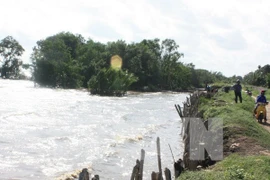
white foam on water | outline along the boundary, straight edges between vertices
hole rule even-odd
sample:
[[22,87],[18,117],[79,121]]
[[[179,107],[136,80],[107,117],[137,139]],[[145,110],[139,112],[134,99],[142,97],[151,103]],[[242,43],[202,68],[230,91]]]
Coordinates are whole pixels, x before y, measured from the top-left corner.
[[150,179],[151,171],[157,171],[156,144],[156,138],[160,136],[163,168],[167,167],[173,171],[173,163],[171,153],[168,146],[170,144],[176,158],[180,158],[183,150],[181,137],[179,135],[181,128],[180,119],[173,104],[182,104],[188,94],[174,93],[132,93],[125,97],[108,97],[92,96],[86,91],[43,88],[35,88],[33,82],[27,81],[4,80],[0,79],[0,92],[1,96],[0,111],[0,173],[2,179],[52,179],[71,172],[87,167],[92,167],[95,174],[99,174],[102,179],[113,179],[122,180],[129,179],[134,165],[139,158],[141,149],[146,151],[144,170],[146,175],[144,179]]

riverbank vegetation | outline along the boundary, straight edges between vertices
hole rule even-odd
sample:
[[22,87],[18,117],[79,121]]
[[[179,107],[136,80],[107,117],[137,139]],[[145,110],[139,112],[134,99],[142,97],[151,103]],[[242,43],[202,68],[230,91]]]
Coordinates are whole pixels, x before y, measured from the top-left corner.
[[270,133],[255,120],[252,114],[254,106],[254,99],[246,94],[243,94],[243,103],[236,104],[234,101],[234,95],[232,90],[227,93],[219,90],[212,98],[202,97],[200,99],[200,106],[199,108],[205,119],[210,118],[219,118],[223,120],[224,146],[224,160],[223,160],[204,170],[198,171],[187,171],[180,176],[178,180],[185,179],[199,180],[204,179],[227,179],[268,179],[270,176],[270,172],[269,168],[270,162]]
[[91,40],[85,40],[82,36],[63,32],[39,41],[34,49],[32,56],[33,63],[36,67],[33,74],[36,81],[40,84],[54,87],[59,86],[65,88],[70,88],[87,87],[88,81],[106,68],[107,70],[110,66],[110,58],[115,55],[119,55],[123,60],[122,69],[134,75],[138,80],[130,85],[130,90],[145,90],[149,91],[172,90],[185,90],[192,87],[204,87],[206,82],[211,83],[217,80],[225,80],[226,78],[220,73],[212,73],[205,70],[196,70],[194,64],[184,64],[179,60],[185,55],[179,52],[179,47],[174,40],[170,39],[161,40],[159,39],[147,40],[145,39],[138,43],[131,43],[129,44],[122,40],[114,42],[109,42],[105,44]]
[[93,75],[88,82],[88,86],[90,90],[91,94],[107,95],[112,96],[123,96],[127,91],[129,86],[133,83],[137,81],[137,78],[132,74],[127,72],[120,69],[115,69],[111,68],[105,69],[107,68],[104,68],[99,71],[97,75]]
[[[241,76],[226,77],[220,72],[213,72],[203,69],[196,69],[194,64],[190,63],[183,63],[184,53],[182,53],[178,44],[172,39],[144,39],[139,42],[134,42],[128,43],[123,40],[119,40],[105,43],[96,42],[89,38],[87,40],[79,34],[73,34],[69,32],[61,32],[41,40],[38,40],[31,55],[31,64],[23,64],[19,57],[25,52],[23,48],[13,37],[9,36],[1,40],[0,45],[0,56],[1,62],[0,69],[1,77],[17,79],[24,77],[20,70],[21,67],[32,70],[32,79],[42,86],[68,88],[90,88],[91,92],[99,93],[98,89],[89,87],[89,81],[92,77],[91,84],[93,85],[94,79],[105,69],[109,71],[111,57],[118,54],[123,60],[122,70],[130,76],[134,77],[137,81],[132,80],[128,87],[124,84],[122,92],[126,87],[128,90],[143,91],[161,91],[165,90],[176,91],[186,91],[195,88],[203,88],[207,85],[215,82],[234,83],[237,78],[248,84],[259,86],[270,86],[270,65],[259,66],[255,72],[251,72],[242,78]],[[106,84],[104,85],[100,82],[99,86],[109,88]],[[105,92],[105,89],[99,92]]]
[[269,179],[270,173],[269,167],[270,165],[270,158],[269,156],[259,155],[251,155],[246,157],[237,154],[233,154],[209,169],[200,171],[192,172],[191,171],[183,173],[178,179],[179,180],[235,180],[246,180]]
[[[212,72],[202,69],[196,69],[192,63],[185,64],[181,60],[185,55],[179,50],[179,46],[173,39],[144,39],[139,42],[128,43],[122,40],[104,43],[96,42],[91,39],[87,40],[80,35],[76,35],[69,32],[62,32],[38,41],[34,48],[31,56],[32,64],[24,64],[23,68],[31,68],[33,79],[42,86],[68,88],[78,88],[82,87],[87,88],[89,80],[95,77],[103,71],[110,68],[110,60],[112,56],[119,55],[123,60],[122,70],[133,75],[137,80],[130,84],[128,90],[145,91],[160,91],[164,90],[179,91],[184,91],[196,87],[205,87],[205,83],[212,83],[216,81],[225,81],[229,80],[219,72]],[[0,68],[3,72],[3,67]]]

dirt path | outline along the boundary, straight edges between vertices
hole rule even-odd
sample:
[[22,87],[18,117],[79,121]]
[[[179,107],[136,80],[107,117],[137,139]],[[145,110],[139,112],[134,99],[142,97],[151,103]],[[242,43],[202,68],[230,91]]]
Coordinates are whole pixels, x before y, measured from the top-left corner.
[[[267,115],[267,122],[262,124],[259,124],[270,133],[270,118],[269,120],[270,116],[270,107],[269,103],[266,107]],[[268,150],[262,150],[264,151],[259,151],[261,155],[262,154],[265,155],[270,156],[270,151]]]
[[270,105],[267,105],[266,107],[267,115],[267,119],[268,119],[266,123],[267,124],[261,124],[262,126],[270,132],[270,119],[269,121],[270,113]]

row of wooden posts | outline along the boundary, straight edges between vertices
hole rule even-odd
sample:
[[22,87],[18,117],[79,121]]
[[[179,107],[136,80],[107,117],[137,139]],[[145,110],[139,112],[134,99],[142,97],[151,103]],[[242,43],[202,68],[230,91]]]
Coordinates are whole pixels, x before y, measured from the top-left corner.
[[[158,136],[156,141],[157,147],[157,156],[158,168],[158,172],[154,172],[154,170],[151,175],[151,180],[172,180],[172,178],[171,171],[167,168],[166,167],[164,171],[165,179],[163,179],[163,174],[162,169],[161,158],[160,143],[160,139]],[[130,180],[143,180],[143,170],[145,155],[145,150],[143,149],[141,149],[141,156],[139,161],[137,158],[136,163],[136,164],[134,167],[131,175]],[[180,175],[183,170],[181,163],[183,161],[179,160],[176,162],[174,162],[174,175],[176,179],[179,175]],[[91,180],[90,179],[90,176],[88,171],[85,167],[79,175],[79,180]],[[99,180],[99,176],[97,175],[91,179],[92,180]]]
[[[188,127],[186,127],[186,123],[188,123],[188,118],[190,117],[194,117],[198,116],[198,106],[200,93],[197,91],[190,95],[183,104],[183,109],[178,103],[175,107],[180,118],[182,123],[181,135],[183,138],[184,144],[184,148],[183,159],[184,160],[180,159],[177,161],[175,161],[174,157],[173,157],[174,161],[174,176],[176,180],[184,170],[184,168],[189,169],[190,160],[188,159],[189,151],[189,134]],[[143,149],[141,151],[141,161],[137,160],[132,173],[131,180],[143,180],[143,169],[144,157],[145,153]],[[163,180],[161,164],[160,148],[160,144],[159,137],[157,139],[157,153],[158,167],[159,171],[157,172],[152,172],[151,176],[151,180]],[[165,168],[164,172],[165,176],[165,180],[171,180],[172,178],[171,171],[167,168]]]
[[182,122],[181,137],[182,135],[184,145],[183,158],[183,165],[185,169],[192,170],[196,170],[198,162],[193,161],[189,159],[190,155],[190,125],[189,127],[190,118],[199,117],[199,113],[198,109],[199,105],[199,100],[200,92],[198,91],[196,91],[188,97],[187,98],[185,102],[183,104],[183,110],[180,109],[182,108],[178,105],[175,105],[175,107],[177,111]]
[[[139,161],[137,158],[136,163],[136,165],[134,166],[130,180],[143,180],[143,167],[145,155],[145,152],[142,148],[141,153],[141,158]],[[158,168],[158,172],[154,172],[154,170],[151,175],[151,180],[163,180],[163,176],[161,160],[160,142],[160,138],[158,136],[157,139],[157,143],[156,141],[157,147],[157,156]],[[183,169],[181,169],[181,164],[180,166],[178,165],[182,162],[180,161],[176,161],[178,162],[174,162],[174,176],[177,177],[178,177]],[[171,171],[166,167],[164,171],[165,179],[166,180],[172,180],[172,178]]]
[[[190,122],[191,118],[196,118],[196,123],[199,124],[203,123],[205,127],[208,127],[208,120],[203,119],[201,114],[198,109],[200,96],[211,97],[212,95],[211,93],[209,96],[209,92],[206,93],[202,91],[197,91],[190,95],[190,97],[183,103],[183,107],[182,109],[179,105],[175,105],[175,107],[182,121],[182,128],[181,133],[183,140],[184,145],[183,158],[183,165],[184,169],[189,170],[198,170],[205,167],[209,166],[215,163],[215,161],[211,160],[211,157],[206,151],[204,155],[206,159],[202,160],[194,160],[190,159],[191,151],[191,147],[190,143],[192,142],[199,143],[202,139],[203,135],[203,131],[200,130],[201,126],[190,126]],[[193,132],[192,137],[190,133],[190,132],[192,131]],[[193,129],[195,128],[200,128],[198,129]]]

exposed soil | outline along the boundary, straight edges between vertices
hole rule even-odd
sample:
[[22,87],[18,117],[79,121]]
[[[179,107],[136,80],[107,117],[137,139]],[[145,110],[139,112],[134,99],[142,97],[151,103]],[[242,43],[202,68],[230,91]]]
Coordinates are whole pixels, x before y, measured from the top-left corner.
[[239,137],[231,138],[230,138],[225,142],[224,147],[224,156],[227,156],[231,154],[232,153],[237,153],[243,155],[259,155],[261,154],[270,156],[270,151],[265,148],[261,146],[253,139],[248,137],[242,136],[237,136]]
[[[232,153],[238,153],[242,155],[265,155],[270,156],[270,151],[267,149],[261,146],[253,139],[249,137],[241,136],[237,136],[235,137],[230,137],[226,140],[224,142],[224,156],[227,156]],[[268,122],[260,124],[263,128],[265,128],[270,134],[270,119],[269,121],[270,115],[270,105],[267,105],[266,107]],[[255,118],[253,119],[256,121],[257,121]],[[254,99],[256,98],[254,97],[253,97]]]

